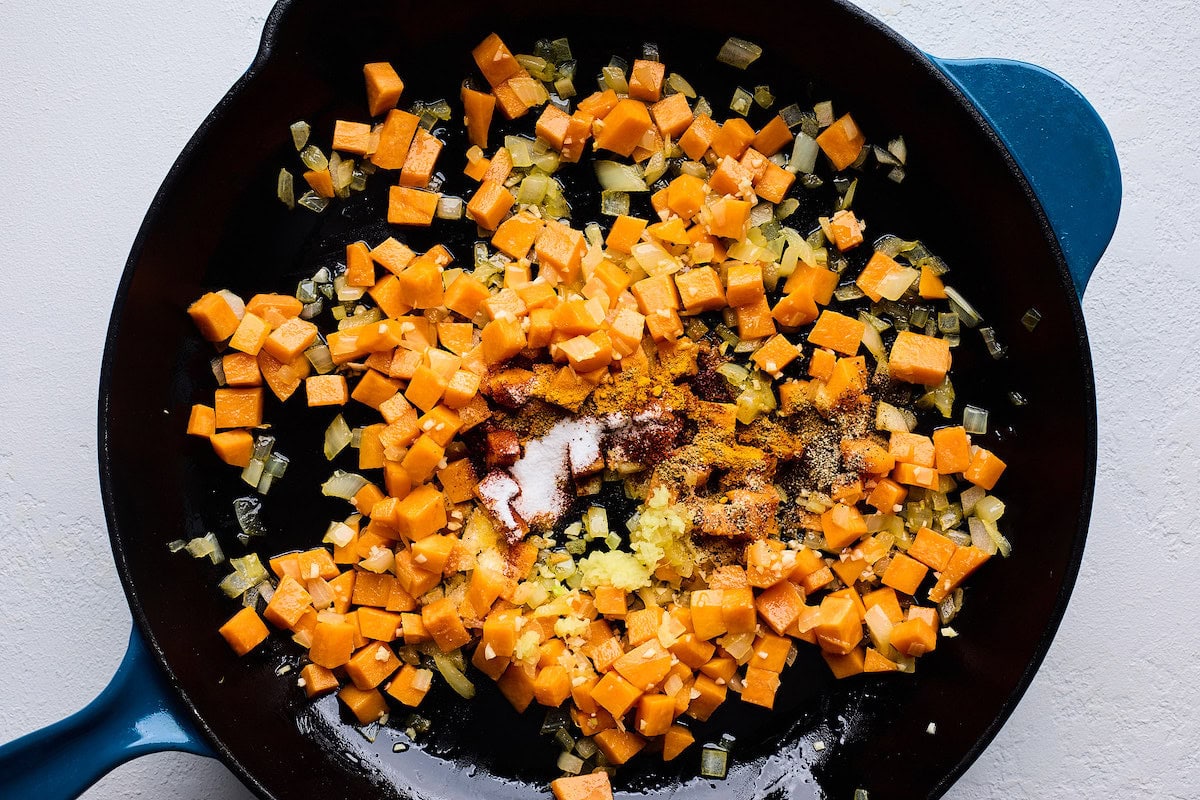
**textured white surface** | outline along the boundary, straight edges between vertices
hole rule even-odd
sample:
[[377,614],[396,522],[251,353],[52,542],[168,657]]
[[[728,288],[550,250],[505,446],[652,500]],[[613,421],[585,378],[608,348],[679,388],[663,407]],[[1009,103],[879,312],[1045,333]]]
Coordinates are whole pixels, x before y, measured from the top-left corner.
[[[1126,195],[1119,229],[1087,292],[1084,305],[1095,359],[1100,421],[1099,474],[1089,543],[1076,592],[1049,657],[1018,709],[992,745],[948,795],[953,800],[1031,797],[1195,798],[1200,790],[1197,671],[1200,629],[1192,617],[1195,492],[1188,479],[1200,440],[1197,361],[1189,351],[1199,304],[1194,243],[1200,238],[1200,142],[1191,130],[1200,114],[1200,10],[1186,0],[1146,5],[1125,0],[1072,4],[1042,0],[871,0],[862,4],[924,49],[942,56],[1000,56],[1036,62],[1068,78],[1089,97],[1110,126],[1122,160]],[[254,56],[269,1],[239,0],[186,4],[141,0],[70,3],[0,3],[0,151],[6,155],[9,189],[0,207],[5,308],[0,321],[0,571],[0,630],[0,743],[81,708],[100,690],[120,660],[130,621],[102,527],[95,461],[95,385],[110,305],[128,249],[159,182],[194,129]],[[86,793],[88,800],[127,798],[249,798],[249,794],[217,761],[162,753],[123,766]]]

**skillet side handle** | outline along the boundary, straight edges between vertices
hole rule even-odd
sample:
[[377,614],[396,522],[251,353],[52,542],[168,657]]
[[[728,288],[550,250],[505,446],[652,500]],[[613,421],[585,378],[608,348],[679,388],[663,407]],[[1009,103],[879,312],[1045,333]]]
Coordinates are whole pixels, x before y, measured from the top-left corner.
[[135,627],[131,634],[127,653],[112,680],[95,700],[78,712],[41,730],[35,731],[0,747],[0,798],[36,798],[40,800],[70,800],[77,797],[101,777],[124,762],[141,755],[164,750],[177,750],[213,757],[212,751],[186,718]]
[[930,58],[967,97],[996,131],[1031,184],[1057,236],[1078,294],[1082,296],[1088,281],[1112,237],[1118,220],[1122,191],[1121,176],[1114,144],[1107,128],[1091,104],[1071,84],[1045,69],[1023,62],[994,59],[955,60]]

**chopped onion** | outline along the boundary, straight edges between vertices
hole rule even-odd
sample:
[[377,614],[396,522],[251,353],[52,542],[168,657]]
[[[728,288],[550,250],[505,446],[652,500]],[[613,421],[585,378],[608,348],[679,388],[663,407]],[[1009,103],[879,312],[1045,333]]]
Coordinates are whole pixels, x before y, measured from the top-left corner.
[[391,569],[394,564],[394,552],[387,547],[375,546],[371,550],[368,556],[359,562],[359,566],[372,572],[381,574]]
[[700,775],[708,778],[723,779],[727,776],[728,764],[728,753],[724,750],[713,745],[705,745],[701,752]]
[[197,558],[208,557],[213,564],[218,564],[224,561],[224,555],[214,533],[209,532],[202,537],[195,538],[187,542],[184,548],[192,557]]
[[902,268],[900,269],[893,269],[880,281],[876,290],[885,299],[896,301],[900,299],[908,289],[920,276],[920,271],[912,268]]
[[1027,331],[1032,332],[1041,320],[1043,315],[1035,308],[1030,307],[1021,318],[1021,324],[1025,327]]
[[640,267],[651,277],[674,274],[682,269],[682,264],[678,259],[656,242],[640,242],[631,248],[631,254]]
[[582,771],[584,760],[576,756],[569,752],[563,752],[559,755],[556,763],[559,770],[568,775],[578,775]]
[[337,470],[321,487],[323,495],[327,496],[336,497],[347,500],[352,500],[359,490],[368,483],[367,479],[358,474]]
[[860,312],[858,319],[864,323],[864,328],[862,342],[873,356],[878,360],[886,359],[886,351],[878,329],[872,323],[873,317],[865,312]]
[[316,344],[306,350],[305,355],[308,360],[319,374],[326,374],[330,372],[335,368],[329,348],[324,344]]
[[1028,404],[1028,400],[1020,393],[1012,389],[1008,394],[1009,399],[1012,404],[1017,407],[1021,407]]
[[984,341],[990,356],[994,359],[998,360],[1003,357],[1007,350],[1007,347],[1000,343],[996,336],[995,329],[991,327],[982,327],[978,329]]
[[721,48],[717,56],[718,61],[740,69],[745,69],[762,55],[762,47],[752,42],[735,37],[730,37]]
[[438,671],[454,691],[465,699],[473,698],[476,690],[474,685],[446,654],[434,650],[432,657]]
[[994,555],[997,551],[997,545],[988,532],[982,520],[976,517],[971,517],[968,521],[971,537],[972,545],[985,553],[989,555]]
[[233,507],[236,519],[242,532],[238,539],[244,542],[250,537],[266,536],[267,530],[259,518],[262,507],[259,499],[252,496],[236,498],[233,502]]
[[904,138],[901,136],[894,139],[889,142],[887,148],[890,154],[894,156],[902,165],[907,163],[907,147]]
[[1005,504],[995,496],[986,495],[977,500],[974,505],[974,515],[978,517],[985,522],[994,523],[1000,519],[1003,515],[1005,510]]
[[252,458],[242,472],[241,477],[243,481],[252,487],[257,488],[262,477],[265,465],[265,461]]
[[281,202],[290,210],[294,209],[296,204],[294,189],[294,181],[292,173],[285,168],[281,168],[277,180],[277,195]]
[[937,319],[937,327],[940,332],[946,334],[957,334],[960,329],[960,319],[958,315],[952,312],[939,312]]
[[666,85],[676,93],[682,94],[688,98],[696,98],[697,94],[689,82],[677,73],[670,73],[667,78]]
[[327,460],[332,460],[351,442],[352,436],[351,430],[342,415],[338,414],[326,429],[324,437],[324,453]]
[[875,425],[877,430],[885,430],[891,432],[912,432],[915,428],[917,420],[915,415],[911,412],[882,401],[877,404]]
[[215,356],[210,361],[210,368],[218,386],[225,386],[227,382],[223,367],[223,359],[219,356]]
[[745,117],[749,112],[754,99],[750,92],[738,86],[734,92],[729,107],[733,111]]
[[574,749],[577,754],[584,759],[589,759],[599,751],[591,738],[587,737],[583,737],[576,741]]
[[551,178],[544,174],[535,172],[523,177],[517,192],[517,202],[522,204],[535,205],[541,203],[545,197]]
[[333,544],[338,547],[346,547],[356,536],[354,529],[342,522],[332,521],[323,538],[324,542]]
[[627,95],[629,91],[629,87],[623,67],[614,65],[610,65],[603,68],[601,80],[604,88],[611,89],[618,94]]
[[769,109],[775,100],[775,96],[771,92],[769,86],[765,85],[759,85],[755,87],[753,96],[754,102],[764,109]]
[[329,165],[329,161],[319,148],[314,145],[307,145],[300,153],[300,159],[309,170],[320,172],[327,169]]
[[438,200],[435,215],[438,219],[455,220],[462,219],[464,212],[464,204],[462,198],[448,195],[441,195]]
[[171,553],[176,553],[185,548],[187,543],[181,539],[171,541],[166,545]]
[[972,434],[986,434],[988,427],[988,418],[989,414],[987,410],[971,405],[965,405],[963,412],[963,424],[967,433]]
[[621,191],[603,191],[601,195],[601,214],[607,216],[615,216],[628,215],[630,210],[630,197],[629,193]]
[[291,134],[294,146],[297,151],[303,150],[308,141],[310,135],[311,129],[308,123],[302,120],[300,120],[290,125],[289,129]]
[[960,293],[948,284],[945,288],[946,295],[951,307],[957,314],[963,324],[970,328],[975,328],[983,319],[981,315],[964,299]]
[[602,189],[606,191],[641,192],[649,191],[641,169],[636,165],[629,165],[607,160],[599,160],[594,163],[596,175]]
[[789,171],[796,173],[811,173],[815,170],[816,161],[819,151],[819,147],[815,139],[800,131],[796,136],[788,166]]
[[316,213],[322,213],[328,206],[330,202],[327,198],[322,197],[313,191],[307,191],[297,200],[297,204],[307,209]]

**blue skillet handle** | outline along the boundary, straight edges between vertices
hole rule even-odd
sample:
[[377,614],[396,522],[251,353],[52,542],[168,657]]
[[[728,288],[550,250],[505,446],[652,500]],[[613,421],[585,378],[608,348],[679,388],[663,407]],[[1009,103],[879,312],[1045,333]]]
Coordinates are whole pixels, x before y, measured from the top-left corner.
[[993,59],[954,60],[930,58],[968,97],[997,132],[1031,184],[1061,245],[1073,281],[1080,297],[1109,242],[1117,224],[1122,192],[1121,176],[1115,148],[1109,132],[1094,108],[1076,89],[1060,77],[1040,67],[1021,62]]
[[105,774],[126,761],[150,752],[177,750],[213,757],[212,751],[187,718],[135,627],[131,634],[127,653],[109,685],[85,708],[63,720],[0,747],[0,800],[72,800]]

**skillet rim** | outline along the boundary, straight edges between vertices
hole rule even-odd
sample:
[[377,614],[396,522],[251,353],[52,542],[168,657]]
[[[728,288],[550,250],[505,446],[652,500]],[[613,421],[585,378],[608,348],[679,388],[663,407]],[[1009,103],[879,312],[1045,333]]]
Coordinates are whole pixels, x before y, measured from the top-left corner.
[[[915,68],[973,120],[978,130],[1002,159],[1032,209],[1055,264],[1060,290],[1068,295],[1067,307],[1082,359],[1085,448],[1083,463],[1083,492],[1079,499],[1077,526],[1057,598],[1024,671],[987,727],[950,771],[932,787],[929,798],[940,798],[983,753],[1015,710],[1044,661],[1066,611],[1079,572],[1086,543],[1094,495],[1098,446],[1095,378],[1081,300],[1074,287],[1061,246],[1042,205],[1028,179],[1001,138],[971,100],[916,45],[861,8],[843,0],[825,0],[860,25],[873,29],[909,58]],[[109,451],[109,398],[115,354],[123,314],[134,272],[150,230],[155,227],[183,171],[190,165],[201,142],[247,85],[254,81],[272,56],[277,39],[296,0],[278,0],[265,21],[259,47],[249,67],[212,109],[189,139],[161,183],[139,227],[116,290],[102,354],[98,397],[97,452],[101,496],[110,543],[118,574],[133,620],[176,697],[222,762],[254,793],[268,800],[275,798],[214,732],[189,696],[184,692],[149,623],[130,572],[115,506],[114,473]]]

